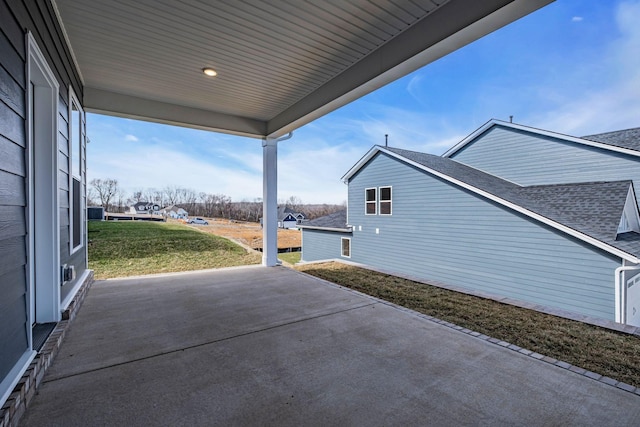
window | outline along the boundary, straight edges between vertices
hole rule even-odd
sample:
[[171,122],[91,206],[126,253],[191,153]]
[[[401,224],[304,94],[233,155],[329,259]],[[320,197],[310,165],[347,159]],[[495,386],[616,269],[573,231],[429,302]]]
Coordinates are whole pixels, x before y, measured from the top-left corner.
[[379,187],[379,209],[380,215],[392,215],[392,187]]
[[83,201],[84,179],[84,170],[83,166],[84,158],[83,154],[84,126],[84,115],[79,103],[72,89],[70,89],[69,110],[69,171],[70,183],[69,187],[70,193],[70,249],[72,253],[83,246],[83,234],[84,216]]
[[377,199],[376,195],[377,191],[376,188],[369,188],[365,190],[365,215],[375,215],[377,212]]
[[350,243],[351,239],[349,238],[341,238],[341,255],[344,257],[350,258]]

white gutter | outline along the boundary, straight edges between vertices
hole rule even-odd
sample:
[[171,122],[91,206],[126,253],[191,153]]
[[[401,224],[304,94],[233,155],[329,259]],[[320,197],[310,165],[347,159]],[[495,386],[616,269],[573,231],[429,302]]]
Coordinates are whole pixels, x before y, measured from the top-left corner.
[[640,271],[640,265],[632,266],[624,266],[624,265],[615,269],[615,322],[622,324],[626,324],[626,311],[625,309],[627,301],[627,289],[626,284],[622,278],[623,273],[627,271]]

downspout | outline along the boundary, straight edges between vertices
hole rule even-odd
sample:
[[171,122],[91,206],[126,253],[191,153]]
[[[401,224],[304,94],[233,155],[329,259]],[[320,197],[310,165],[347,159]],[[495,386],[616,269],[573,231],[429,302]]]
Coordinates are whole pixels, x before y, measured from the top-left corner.
[[615,273],[615,321],[621,324],[626,324],[626,307],[627,291],[626,284],[622,278],[623,273],[627,271],[635,271],[640,270],[640,265],[630,266],[624,266],[616,268]]

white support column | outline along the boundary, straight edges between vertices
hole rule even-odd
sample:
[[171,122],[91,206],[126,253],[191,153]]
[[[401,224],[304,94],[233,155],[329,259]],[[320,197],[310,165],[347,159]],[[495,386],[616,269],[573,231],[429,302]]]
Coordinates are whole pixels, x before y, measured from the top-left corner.
[[273,266],[277,265],[277,230],[278,226],[277,221],[277,154],[277,139],[265,138],[263,141],[263,224],[263,255],[262,262],[264,266]]
[[278,265],[277,236],[278,223],[277,212],[277,146],[278,142],[286,140],[292,137],[292,133],[279,138],[264,138],[262,143],[263,149],[263,256],[262,262],[264,266],[274,266]]

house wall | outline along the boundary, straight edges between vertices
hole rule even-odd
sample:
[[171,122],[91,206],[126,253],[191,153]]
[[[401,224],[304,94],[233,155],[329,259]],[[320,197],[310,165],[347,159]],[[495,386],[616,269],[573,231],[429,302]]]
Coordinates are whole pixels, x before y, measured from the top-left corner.
[[[29,350],[28,335],[27,290],[28,286],[27,247],[27,221],[28,203],[26,190],[28,186],[27,177],[27,91],[29,87],[25,74],[28,55],[25,37],[26,31],[31,31],[60,85],[60,101],[66,103],[68,88],[71,84],[81,100],[82,88],[50,2],[45,0],[0,0],[0,260],[0,343],[0,382],[4,385],[12,380],[9,374],[16,369],[18,363]],[[65,206],[65,188],[60,188],[60,197],[61,213],[67,208],[67,213],[61,216],[61,227],[65,227],[63,218],[68,217],[68,198]],[[69,255],[61,249],[61,262],[68,262]],[[86,260],[77,263],[81,270],[86,268]],[[66,113],[60,107],[61,121]],[[3,392],[0,388],[0,398]]]
[[[378,154],[349,181],[349,223],[355,227],[351,244],[352,261],[448,284],[461,286],[614,321],[614,269],[622,264],[620,260],[552,229],[386,155]],[[393,185],[393,212],[392,216],[364,215],[365,188]]]
[[341,238],[346,237],[351,238],[353,233],[345,232],[340,232],[320,230],[302,228],[302,251],[301,260],[306,262],[323,260],[345,258],[341,256]]
[[534,185],[564,183],[623,180],[630,179],[634,181],[636,199],[640,197],[640,157],[636,157],[540,135],[533,133],[496,125],[459,151],[449,157],[457,161],[522,185]]
[[[77,274],[74,281],[65,282],[60,290],[61,302],[72,292],[77,281],[82,280],[82,272],[87,269],[87,255],[84,246],[72,253],[70,241],[71,239],[70,210],[72,194],[70,190],[70,151],[68,94],[59,94],[58,111],[59,118],[58,137],[58,151],[59,173],[58,182],[59,186],[58,194],[60,217],[60,264],[74,265]],[[82,205],[86,210],[86,162],[83,160],[81,173],[83,178],[81,183]],[[86,159],[86,143],[82,148],[82,158]],[[82,241],[86,243],[86,225],[83,229]]]
[[0,380],[4,379],[27,349],[28,341],[26,326],[27,315],[26,310],[27,269],[26,220],[25,212],[26,202],[26,156],[27,138],[25,128],[26,108],[25,45],[23,32],[20,25],[12,15],[5,1],[0,1],[0,260],[0,342]]

